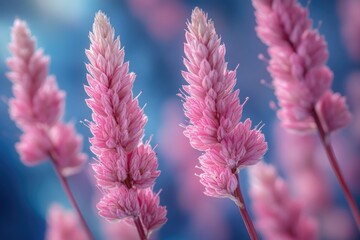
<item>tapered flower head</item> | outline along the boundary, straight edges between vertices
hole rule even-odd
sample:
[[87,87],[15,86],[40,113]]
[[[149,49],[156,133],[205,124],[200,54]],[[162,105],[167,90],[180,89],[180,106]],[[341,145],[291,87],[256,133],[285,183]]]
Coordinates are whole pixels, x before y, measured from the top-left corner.
[[[93,30],[89,35],[91,43],[89,49],[85,51],[90,63],[86,65],[88,72],[87,78],[89,86],[85,86],[85,90],[89,97],[86,102],[93,112],[92,121],[89,126],[93,136],[90,140],[92,152],[96,155],[97,161],[93,166],[98,185],[105,195],[97,205],[100,215],[109,220],[125,220],[132,223],[137,222],[136,227],[145,229],[145,233],[150,234],[150,231],[163,225],[166,221],[166,212],[165,208],[158,206],[159,201],[156,202],[159,209],[154,211],[153,202],[154,197],[144,194],[148,191],[152,192],[152,188],[159,174],[156,154],[148,142],[144,144],[142,140],[147,119],[139,105],[137,97],[133,97],[132,89],[135,78],[135,73],[129,73],[129,63],[124,61],[124,49],[120,47],[120,40],[114,36],[114,31],[107,17],[99,11],[94,18]],[[146,213],[142,209],[147,204],[152,207]],[[148,218],[150,223],[144,222]],[[161,221],[157,221],[161,215]]]
[[17,19],[12,28],[12,37],[9,47],[12,56],[6,60],[10,71],[6,75],[13,84],[13,90],[14,98],[10,99],[9,104],[10,115],[17,125],[24,132],[19,143],[15,146],[24,164],[31,166],[39,163],[47,159],[51,159],[61,173],[65,176],[76,173],[83,165],[86,160],[86,156],[81,152],[82,138],[77,135],[73,126],[64,124],[61,119],[63,113],[65,93],[59,90],[56,81],[55,77],[48,75],[48,67],[50,59],[44,55],[42,49],[36,50],[36,42],[25,22]]
[[15,97],[10,100],[9,104],[11,117],[17,124],[21,128],[32,127],[36,124],[41,124],[52,125],[60,120],[63,111],[64,99],[64,93],[57,88],[56,79],[52,76],[48,76],[48,71],[49,57],[44,56],[41,49],[35,51],[36,43],[27,26],[26,22],[16,19],[12,31],[12,39],[9,48],[13,56],[7,59],[7,64],[11,71],[6,76],[13,82],[13,92]]
[[[268,69],[273,79],[273,84],[280,108],[278,111],[278,116],[286,128],[297,131],[304,132],[316,129],[316,125],[314,119],[314,114],[319,115],[328,129],[329,133],[345,126],[350,122],[350,114],[345,102],[345,98],[340,98],[330,91],[333,75],[331,71],[326,65],[328,54],[327,46],[323,36],[320,35],[316,29],[311,29],[312,22],[308,16],[308,9],[301,6],[297,0],[252,0],[255,9],[255,13],[257,24],[256,30],[259,37],[268,47],[268,51],[270,58]],[[325,101],[328,108],[336,108],[338,115],[331,114],[325,109],[320,106],[324,104]]]
[[199,159],[203,172],[200,176],[201,182],[205,187],[205,194],[217,197],[228,197],[232,198],[238,183],[236,176],[240,168],[257,163],[265,154],[267,147],[263,134],[257,129],[251,129],[251,122],[248,118],[244,123],[240,121],[242,115],[243,107],[239,99],[239,90],[233,90],[236,83],[236,72],[228,70],[225,60],[225,47],[216,33],[213,23],[201,9],[195,8],[192,13],[191,20],[188,24],[188,28],[186,32],[186,42],[184,46],[185,57],[184,61],[187,71],[181,72],[188,85],[183,86],[184,110],[186,115],[190,120],[184,132],[185,136],[189,138],[191,145],[195,148],[206,153]]

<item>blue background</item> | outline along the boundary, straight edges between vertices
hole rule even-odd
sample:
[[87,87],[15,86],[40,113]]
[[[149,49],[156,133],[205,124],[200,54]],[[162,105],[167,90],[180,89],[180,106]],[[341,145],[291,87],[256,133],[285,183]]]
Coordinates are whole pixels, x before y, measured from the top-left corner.
[[[180,103],[176,95],[184,82],[179,72],[185,68],[182,63],[185,24],[195,6],[202,7],[214,21],[217,31],[226,45],[229,68],[233,69],[240,63],[237,73],[238,79],[237,87],[241,89],[241,102],[247,97],[251,98],[244,108],[244,117],[250,117],[254,123],[262,122],[266,124],[263,130],[269,143],[269,151],[266,157],[269,161],[274,153],[271,127],[276,119],[274,111],[269,108],[269,103],[274,97],[271,89],[260,83],[261,78],[270,81],[265,62],[258,59],[258,54],[266,52],[266,48],[257,37],[254,30],[255,22],[251,1],[227,0],[218,1],[214,0],[200,1],[183,0],[173,1],[180,7],[178,23],[169,34],[166,27],[157,29],[160,33],[151,28],[147,19],[158,13],[155,8],[145,12],[147,17],[136,15],[129,1],[101,0],[14,0],[8,1],[0,0],[0,163],[0,239],[43,239],[46,226],[46,211],[50,203],[57,201],[70,208],[70,206],[50,164],[46,163],[30,168],[24,166],[20,161],[14,147],[21,134],[9,117],[6,101],[12,96],[10,83],[5,76],[7,69],[4,61],[9,55],[7,48],[10,38],[10,29],[16,16],[27,21],[32,32],[36,37],[39,45],[51,58],[50,73],[56,76],[59,87],[66,92],[66,107],[64,120],[74,122],[77,130],[84,136],[84,150],[88,155],[91,162],[92,155],[87,140],[90,136],[89,129],[80,122],[91,118],[91,113],[83,100],[87,97],[82,87],[86,82],[86,57],[83,50],[89,47],[88,34],[92,27],[94,15],[99,9],[108,15],[125,49],[125,57],[130,63],[130,68],[137,76],[134,87],[135,95],[141,91],[140,101],[141,105],[147,104],[145,112],[149,120],[146,126],[146,138],[153,134],[152,144],[158,143],[158,133],[162,125],[162,112],[167,100],[174,99]],[[339,21],[336,9],[336,0],[315,0],[310,2],[310,13],[316,27],[321,20],[320,32],[327,38],[330,54],[329,65],[335,76],[333,88],[343,93],[347,74],[352,70],[359,69],[359,65],[349,59],[341,40]],[[163,172],[156,184],[156,189],[162,188],[161,199],[162,204],[167,205],[169,222],[159,231],[158,239],[196,239],[192,236],[184,233],[188,218],[181,210],[174,199],[175,183],[164,156],[159,153],[159,168]],[[87,220],[100,238],[101,234],[97,228],[98,218],[93,210],[94,204],[92,197],[95,188],[89,177],[92,172],[86,169],[79,174],[69,178],[71,187],[85,214]],[[247,236],[236,208],[229,200],[217,200],[228,204],[227,221],[231,230],[231,239],[239,239]],[[242,172],[241,176],[244,192],[248,191],[246,177]]]

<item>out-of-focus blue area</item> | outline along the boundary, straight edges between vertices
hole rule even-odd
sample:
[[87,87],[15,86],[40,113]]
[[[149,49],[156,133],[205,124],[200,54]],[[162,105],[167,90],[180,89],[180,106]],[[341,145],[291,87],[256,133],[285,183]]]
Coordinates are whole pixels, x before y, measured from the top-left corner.
[[[20,161],[14,147],[20,136],[20,132],[9,118],[7,100],[12,96],[10,83],[5,76],[7,69],[4,61],[9,55],[7,48],[10,38],[10,27],[16,17],[26,20],[40,47],[51,57],[50,73],[56,76],[59,87],[66,92],[66,106],[64,119],[75,123],[76,128],[84,137],[84,151],[88,154],[90,162],[93,156],[89,149],[90,130],[80,122],[91,118],[91,113],[84,101],[86,97],[83,87],[86,82],[86,57],[83,50],[89,47],[88,33],[91,29],[95,13],[100,10],[106,13],[120,38],[126,53],[125,57],[130,63],[130,68],[137,76],[134,87],[134,94],[141,92],[140,101],[141,105],[147,104],[145,112],[149,120],[146,126],[146,138],[153,134],[152,144],[156,144],[159,130],[162,125],[162,110],[167,100],[175,98],[180,102],[176,95],[184,82],[180,71],[184,69],[182,62],[183,54],[184,30],[192,9],[196,6],[203,8],[215,22],[217,31],[226,45],[229,68],[234,69],[239,63],[237,87],[241,89],[241,101],[249,97],[244,110],[244,117],[250,117],[254,123],[265,122],[263,130],[269,143],[268,159],[273,155],[271,130],[276,114],[269,106],[269,102],[275,99],[270,88],[260,83],[261,78],[270,81],[265,62],[258,59],[258,54],[267,52],[265,47],[256,36],[254,28],[255,22],[251,1],[228,0],[218,1],[213,0],[203,1],[185,0],[163,1],[155,7],[161,8],[167,2],[176,2],[174,6],[159,11],[155,8],[142,9],[135,3],[147,1],[83,0],[14,0],[10,1],[0,0],[0,174],[0,239],[43,239],[46,227],[46,211],[51,202],[57,201],[71,208],[50,164],[46,163],[32,168],[25,167]],[[335,0],[315,0],[310,2],[310,14],[316,26],[321,21],[320,32],[325,36],[329,46],[330,56],[329,65],[335,76],[333,86],[335,90],[343,92],[345,79],[348,73],[357,66],[349,60],[341,40]],[[158,232],[158,239],[195,239],[183,232],[184,226],[188,220],[186,215],[181,212],[174,197],[176,188],[172,175],[168,170],[166,159],[159,154],[159,167],[162,173],[156,184],[155,189],[162,188],[161,201],[163,205],[167,205],[169,222]],[[94,210],[95,201],[92,197],[95,188],[89,177],[92,173],[88,164],[86,169],[80,174],[70,178],[70,185],[88,221],[100,240],[101,233],[98,227],[98,217]],[[238,211],[228,199],[218,201],[229,201],[227,217],[231,232],[231,239],[246,239],[247,235]],[[241,174],[243,192],[247,191],[246,176]],[[164,22],[167,16],[174,27],[170,28]],[[152,15],[163,16],[158,19]],[[166,13],[167,9],[175,12]]]

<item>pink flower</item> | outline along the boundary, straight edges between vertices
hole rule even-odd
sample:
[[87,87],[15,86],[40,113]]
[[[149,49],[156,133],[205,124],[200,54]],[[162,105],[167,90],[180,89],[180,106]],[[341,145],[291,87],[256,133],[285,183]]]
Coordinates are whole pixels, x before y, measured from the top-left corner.
[[235,190],[238,186],[237,174],[242,167],[255,164],[262,158],[268,148],[263,135],[258,128],[251,130],[251,123],[250,119],[240,122],[243,108],[239,100],[239,90],[233,90],[236,83],[236,72],[228,70],[225,60],[225,47],[216,33],[213,23],[201,9],[194,8],[186,33],[186,42],[184,46],[185,57],[184,62],[187,69],[182,74],[188,84],[183,87],[184,108],[185,114],[190,120],[184,132],[185,136],[189,138],[191,145],[195,148],[206,153],[200,157],[201,170],[200,181],[205,187],[205,194],[215,197],[227,197],[236,201],[234,196]]
[[142,191],[139,191],[138,199],[140,207],[141,221],[145,228],[147,232],[147,234],[149,234],[153,231],[158,229],[167,222],[166,216],[167,212],[165,207],[159,205],[160,202],[159,193],[155,194],[152,189],[148,188]]
[[82,167],[83,163],[86,161],[87,157],[85,154],[81,153],[82,143],[82,137],[76,133],[73,124],[66,124],[59,122],[51,128],[48,133],[50,139],[53,145],[51,152],[55,158],[55,163],[60,170],[63,176],[67,176],[72,175],[78,172],[80,167]]
[[43,129],[35,128],[29,128],[25,133],[20,136],[20,142],[16,144],[16,149],[20,156],[21,160],[25,165],[32,166],[46,160],[48,157],[49,150],[52,148],[51,143],[48,138],[46,133]]
[[58,90],[54,76],[48,76],[48,71],[49,57],[43,55],[42,49],[35,51],[35,47],[36,43],[29,30],[26,23],[17,19],[14,23],[12,30],[12,42],[8,45],[13,56],[6,60],[11,72],[6,74],[13,84],[13,91],[15,98],[10,100],[10,113],[12,118],[22,130],[27,127],[32,127],[36,124],[40,124],[52,125],[61,119],[64,97],[64,93]]
[[84,230],[80,226],[77,217],[73,212],[69,212],[65,210],[60,206],[54,203],[50,208],[48,213],[47,220],[48,225],[46,232],[46,239],[49,240],[84,240],[88,239],[86,235]]
[[98,210],[100,215],[108,220],[112,220],[113,221],[123,219],[129,217],[138,217],[140,213],[140,207],[138,199],[138,195],[137,191],[133,189],[129,189],[124,186],[120,186],[122,187],[116,188],[109,193],[104,196],[97,205]]
[[[269,62],[268,70],[273,78],[273,84],[280,108],[278,111],[278,116],[281,120],[283,125],[290,129],[298,131],[307,131],[315,129],[314,114],[318,115],[324,122],[329,133],[345,126],[350,122],[350,115],[344,99],[337,94],[331,92],[330,88],[333,75],[331,71],[326,65],[328,57],[327,45],[323,37],[319,34],[317,30],[311,28],[312,23],[308,16],[308,9],[304,8],[295,0],[252,0],[253,4],[256,10],[255,13],[257,24],[256,30],[259,37],[268,47],[268,52],[271,58]],[[330,114],[328,108],[335,108],[338,114]],[[318,106],[324,104],[326,101],[326,109]]]
[[[114,31],[107,17],[99,11],[94,18],[93,31],[89,33],[91,44],[86,53],[90,63],[86,65],[88,72],[87,78],[89,85],[84,88],[90,98],[85,101],[93,112],[92,116],[93,120],[89,125],[93,136],[90,140],[92,152],[96,155],[98,162],[93,167],[98,186],[102,189],[105,195],[97,205],[100,215],[109,220],[118,220],[132,218],[142,238],[147,237],[154,228],[158,228],[166,222],[166,209],[159,206],[159,199],[156,195],[157,201],[154,208],[154,197],[147,193],[154,184],[155,180],[159,175],[157,157],[149,142],[143,144],[144,129],[147,119],[139,105],[137,97],[133,97],[132,89],[135,78],[135,73],[129,73],[129,62],[124,63],[124,49],[120,48],[120,40],[114,37]],[[143,204],[152,204],[151,211],[141,211]],[[151,219],[155,222],[149,225],[143,219]]]
[[329,91],[324,94],[324,95],[319,102],[317,106],[317,110],[321,113],[321,120],[323,121],[325,128],[329,132],[339,129],[345,126],[349,123],[351,119],[351,115],[349,111],[345,102],[347,100],[338,93],[333,93]]
[[288,239],[305,240],[316,239],[317,233],[317,228],[314,220],[304,214],[304,211],[300,203],[292,199],[288,191],[286,183],[282,179],[278,177],[275,168],[272,166],[264,163],[260,163],[255,166],[250,168],[250,194],[252,202],[252,205],[255,216],[255,224],[263,235],[264,239]]
[[12,30],[12,40],[9,46],[12,56],[6,61],[11,71],[7,75],[13,85],[14,98],[10,100],[9,105],[10,115],[17,125],[24,133],[16,147],[24,164],[29,165],[35,165],[50,157],[63,176],[67,176],[75,173],[82,167],[86,160],[86,156],[81,152],[82,140],[80,136],[76,134],[74,127],[61,122],[61,118],[63,113],[65,93],[59,90],[54,76],[48,76],[49,57],[43,55],[42,49],[36,51],[36,43],[30,32],[25,22],[17,19],[14,23]]

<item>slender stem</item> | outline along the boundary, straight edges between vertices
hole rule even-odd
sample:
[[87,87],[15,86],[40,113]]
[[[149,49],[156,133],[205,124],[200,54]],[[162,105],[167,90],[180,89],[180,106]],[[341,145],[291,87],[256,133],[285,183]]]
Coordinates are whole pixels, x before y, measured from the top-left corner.
[[243,197],[241,192],[239,178],[237,173],[236,176],[238,183],[237,187],[234,194],[235,197],[238,201],[238,205],[240,212],[251,240],[258,240],[258,237],[255,229],[249,214],[248,214]]
[[315,109],[313,109],[312,114],[318,130],[320,137],[322,143],[324,147],[331,166],[336,176],[345,195],[347,201],[349,205],[355,220],[358,228],[360,231],[360,215],[359,210],[347,184],[346,183],[340,168],[337,162],[336,157],[331,144],[329,140],[329,133],[325,130]]
[[148,240],[148,239],[146,235],[142,224],[139,218],[140,217],[134,217],[134,222],[138,232],[141,240]]
[[67,196],[76,212],[85,231],[87,235],[89,240],[93,240],[94,238],[87,224],[73,195],[71,191],[68,183],[66,179],[62,174],[55,160],[56,158],[54,153],[50,152],[50,157],[53,164],[56,172],[62,185]]

